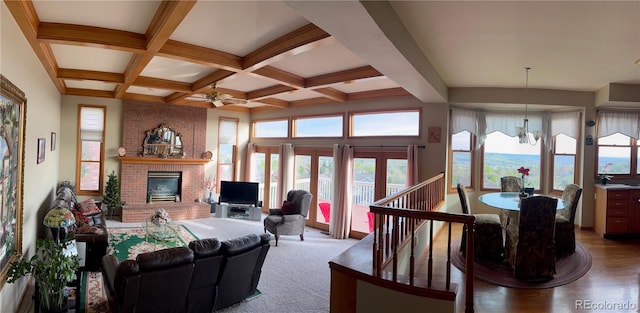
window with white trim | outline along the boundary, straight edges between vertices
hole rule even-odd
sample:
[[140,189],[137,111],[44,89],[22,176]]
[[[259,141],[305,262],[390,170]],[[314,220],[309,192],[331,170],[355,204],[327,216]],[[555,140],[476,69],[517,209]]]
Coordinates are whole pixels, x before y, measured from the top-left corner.
[[237,139],[238,119],[234,119],[221,117],[219,120],[218,139],[218,155],[217,182],[224,181],[231,181],[235,180],[236,174],[236,168],[235,163],[237,151]]
[[77,131],[78,135],[77,148],[79,152],[76,164],[76,187],[78,195],[101,195],[103,188],[104,148],[105,129],[106,107],[100,106],[80,105],[78,114],[79,118],[78,129]]

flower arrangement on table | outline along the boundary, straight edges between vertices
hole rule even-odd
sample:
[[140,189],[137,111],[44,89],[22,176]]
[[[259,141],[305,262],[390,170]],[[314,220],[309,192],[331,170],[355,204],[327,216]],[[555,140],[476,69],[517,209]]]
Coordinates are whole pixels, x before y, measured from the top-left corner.
[[216,188],[216,180],[215,176],[213,176],[210,178],[205,177],[205,185],[207,189],[209,192],[209,197],[207,201],[209,203],[215,202],[214,201],[213,196],[213,192]]
[[168,213],[163,209],[158,209],[150,218],[151,223],[160,226],[164,225],[171,221],[171,219]]
[[606,174],[613,165],[613,163],[608,163],[604,165],[601,172],[603,173],[598,175],[598,180],[604,185],[613,178],[613,176]]
[[518,173],[520,173],[522,178],[522,185],[521,196],[525,196],[529,194],[524,190],[527,189],[523,186],[525,186],[525,176],[529,176],[529,173],[530,169],[523,166],[517,169]]

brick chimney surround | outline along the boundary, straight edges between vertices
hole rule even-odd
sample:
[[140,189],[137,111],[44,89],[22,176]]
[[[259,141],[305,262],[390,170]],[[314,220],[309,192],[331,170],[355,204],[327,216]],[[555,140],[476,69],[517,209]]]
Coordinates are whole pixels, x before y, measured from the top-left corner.
[[[199,218],[205,218],[210,216],[210,204],[203,202],[197,202],[202,196],[204,188],[204,166],[210,161],[202,158],[206,145],[206,109],[127,100],[123,102],[122,145],[127,151],[126,156],[120,157],[121,165],[120,175],[121,191],[121,200],[127,203],[122,208],[122,222],[141,222],[147,219],[157,210],[161,208],[165,209],[173,220],[179,220]],[[168,158],[164,159],[156,156],[140,155],[146,131],[157,127],[163,123],[169,126],[181,135],[183,146],[183,151],[187,153],[184,158]],[[147,175],[148,171],[170,171],[182,173],[181,202],[163,202],[147,203]]]

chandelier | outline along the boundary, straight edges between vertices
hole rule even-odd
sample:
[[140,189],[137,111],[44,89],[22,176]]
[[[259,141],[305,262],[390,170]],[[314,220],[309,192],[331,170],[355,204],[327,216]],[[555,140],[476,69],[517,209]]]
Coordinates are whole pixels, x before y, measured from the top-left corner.
[[541,133],[539,130],[531,131],[534,141],[532,141],[529,135],[530,131],[529,129],[528,110],[528,104],[527,97],[528,87],[529,73],[531,69],[530,67],[524,67],[526,77],[525,82],[525,91],[524,95],[525,109],[525,115],[523,121],[523,127],[517,127],[517,134],[519,139],[519,143],[524,144],[536,145],[540,137]]

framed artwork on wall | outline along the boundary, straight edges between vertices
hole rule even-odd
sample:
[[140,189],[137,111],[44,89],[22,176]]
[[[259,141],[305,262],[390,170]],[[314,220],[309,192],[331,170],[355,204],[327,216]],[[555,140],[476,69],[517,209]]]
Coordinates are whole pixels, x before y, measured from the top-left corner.
[[439,127],[429,127],[428,130],[428,142],[431,143],[439,143],[441,139],[441,128]]
[[45,158],[46,140],[45,138],[38,138],[37,158],[37,164],[44,162]]
[[0,290],[6,281],[10,263],[18,259],[22,251],[22,229],[23,179],[25,124],[26,98],[23,91],[18,88],[1,74],[0,77],[0,188],[0,234]]

